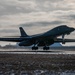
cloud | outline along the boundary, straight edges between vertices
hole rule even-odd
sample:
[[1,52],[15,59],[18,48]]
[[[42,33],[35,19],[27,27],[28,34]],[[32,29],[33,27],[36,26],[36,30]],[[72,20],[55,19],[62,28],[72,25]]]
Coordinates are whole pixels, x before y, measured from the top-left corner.
[[[62,19],[60,19],[59,15],[60,16],[59,13],[57,13],[56,11],[55,12],[36,12],[37,13],[33,12],[33,13],[26,14],[26,13],[24,14],[25,13],[15,14],[15,15],[5,15],[0,17],[0,25],[1,25],[1,27],[11,27],[11,26],[15,28],[15,27],[18,27],[20,24],[30,24],[30,23],[33,24],[34,23],[36,25],[38,23],[39,26],[42,25],[42,24],[45,25],[45,24],[48,25],[48,22],[50,25],[52,24],[53,25],[54,24],[54,25],[61,24],[61,23],[65,23],[65,20]],[[41,24],[40,22],[42,22]],[[57,14],[57,15],[56,15]],[[35,23],[36,23],[36,24]],[[32,26],[32,25],[31,26]]]
[[64,23],[63,21],[52,21],[50,22],[44,21],[42,22],[33,22],[22,24],[21,24],[18,26],[29,27],[35,26],[37,27],[40,26],[38,27],[45,26],[56,25],[60,25]]
[[69,26],[73,25],[75,28],[74,21],[70,20],[69,17],[66,16],[69,16],[74,15],[75,11],[75,6],[74,8],[75,4],[75,1],[73,0],[0,0],[0,27],[4,29],[7,28],[11,28],[16,29],[23,24],[23,25],[26,24],[28,24],[24,26],[36,26],[36,29],[38,25],[41,26],[46,26],[44,25],[49,26],[53,26],[54,28],[54,25],[68,24]]
[[75,14],[70,14],[72,15],[65,16],[70,20],[74,20],[75,22]]
[[21,13],[29,13],[37,10],[35,9],[36,5],[33,1],[18,2],[20,1],[17,0],[0,0],[0,9],[1,7],[0,12],[1,17],[3,15],[7,15]]
[[75,8],[74,6],[75,4],[73,0],[72,1],[68,0],[69,1],[63,0],[0,0],[0,9],[1,7],[0,12],[0,16],[5,15],[9,15],[21,13],[26,13],[39,12],[50,12],[58,10],[64,10],[62,11],[69,10],[74,10]]

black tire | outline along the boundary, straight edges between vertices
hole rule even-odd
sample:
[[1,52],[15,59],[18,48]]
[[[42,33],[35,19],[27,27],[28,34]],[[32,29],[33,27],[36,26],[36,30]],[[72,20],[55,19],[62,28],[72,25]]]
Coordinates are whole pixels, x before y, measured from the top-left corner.
[[32,50],[38,50],[38,47],[32,47]]
[[45,47],[47,46],[43,47],[43,50],[49,50],[49,47]]

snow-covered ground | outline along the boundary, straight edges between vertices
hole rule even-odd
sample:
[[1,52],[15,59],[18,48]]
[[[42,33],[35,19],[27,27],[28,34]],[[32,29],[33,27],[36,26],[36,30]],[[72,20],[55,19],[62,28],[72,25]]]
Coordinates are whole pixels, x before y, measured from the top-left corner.
[[58,43],[55,43],[50,46],[51,47],[62,47],[62,44]]

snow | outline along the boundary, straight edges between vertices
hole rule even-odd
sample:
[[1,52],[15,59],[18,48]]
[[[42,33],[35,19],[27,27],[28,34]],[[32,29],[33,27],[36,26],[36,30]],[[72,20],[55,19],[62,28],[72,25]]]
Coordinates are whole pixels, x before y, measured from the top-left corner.
[[50,46],[51,47],[61,47],[63,46],[59,43],[55,43]]

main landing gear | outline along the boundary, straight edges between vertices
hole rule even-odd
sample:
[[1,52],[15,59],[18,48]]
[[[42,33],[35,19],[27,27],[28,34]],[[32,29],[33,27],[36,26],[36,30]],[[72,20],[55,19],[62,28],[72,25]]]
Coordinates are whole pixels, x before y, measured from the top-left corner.
[[50,48],[46,46],[45,47],[44,45],[43,50],[49,50]]
[[[33,45],[32,50],[38,50],[38,45],[34,44],[34,47]],[[49,50],[50,49],[49,46],[45,45],[43,48],[43,50]]]
[[[38,47],[37,46],[33,46],[32,49],[33,50],[38,50]],[[49,50],[50,48],[46,46],[45,47],[44,45],[43,50]]]
[[33,50],[38,50],[38,47],[33,46],[32,49]]

